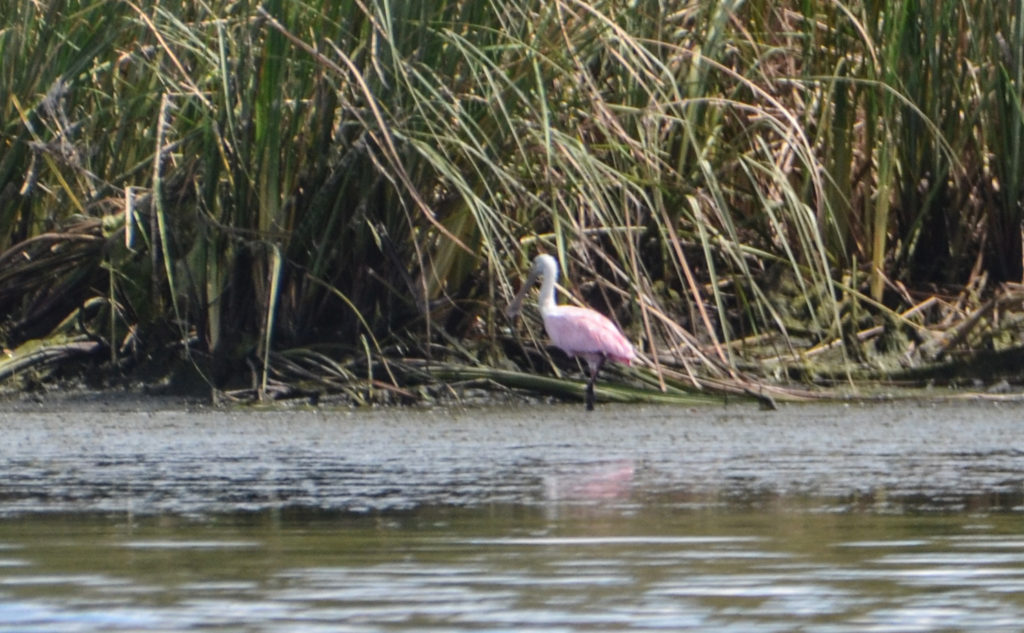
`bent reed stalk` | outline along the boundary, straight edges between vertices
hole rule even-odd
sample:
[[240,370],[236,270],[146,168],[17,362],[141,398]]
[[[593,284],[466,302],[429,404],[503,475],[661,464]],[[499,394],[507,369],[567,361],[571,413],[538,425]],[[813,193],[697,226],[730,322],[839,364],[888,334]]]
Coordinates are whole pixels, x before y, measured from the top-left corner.
[[[578,371],[548,347],[535,319],[515,329],[501,314],[526,263],[539,251],[556,255],[576,283],[566,294],[613,317],[641,351],[646,366],[620,377],[656,400],[678,390],[751,393],[794,378],[803,384],[889,375],[967,350],[1013,347],[1020,320],[1009,316],[1021,277],[1022,2],[779,2],[726,0],[673,3],[565,0],[463,0],[423,4],[390,0],[214,2],[172,8],[158,3],[1,0],[6,21],[0,29],[0,336],[10,357],[62,358],[36,352],[48,342],[92,340],[115,375],[147,367],[196,376],[216,393],[260,397],[337,392],[356,402],[439,398],[465,382],[534,390],[519,372],[561,375]],[[565,381],[564,395],[578,392],[578,382]],[[999,310],[981,309],[996,294]]]

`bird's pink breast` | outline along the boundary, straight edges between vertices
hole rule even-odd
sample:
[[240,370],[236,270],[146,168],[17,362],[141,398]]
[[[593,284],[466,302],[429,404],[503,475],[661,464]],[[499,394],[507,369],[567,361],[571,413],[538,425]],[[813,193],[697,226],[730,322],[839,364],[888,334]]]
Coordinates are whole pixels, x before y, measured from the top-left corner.
[[621,333],[612,321],[594,310],[572,306],[558,306],[544,316],[545,329],[554,344],[570,355],[584,357],[605,356],[610,359],[628,365],[635,357],[633,346]]

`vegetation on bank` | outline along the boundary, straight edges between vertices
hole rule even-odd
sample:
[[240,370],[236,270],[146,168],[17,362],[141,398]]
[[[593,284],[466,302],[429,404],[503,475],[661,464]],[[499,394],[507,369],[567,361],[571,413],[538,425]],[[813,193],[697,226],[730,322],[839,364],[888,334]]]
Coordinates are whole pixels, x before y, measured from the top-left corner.
[[870,379],[942,380],[935,363],[1015,355],[1022,328],[1021,209],[1024,168],[1024,1],[712,1],[456,0],[422,3],[389,0],[160,3],[0,0],[0,343],[0,380],[20,386],[70,368],[102,366],[105,375],[161,380],[190,373],[216,393],[257,397],[333,393],[358,401],[413,401],[475,388],[577,393],[576,367],[548,348],[536,318],[514,325],[502,313],[532,255],[546,251],[560,258],[569,295],[613,316],[642,352],[643,366],[618,374],[630,387],[599,389],[599,396],[626,400],[682,398],[695,390],[797,396],[803,386]]

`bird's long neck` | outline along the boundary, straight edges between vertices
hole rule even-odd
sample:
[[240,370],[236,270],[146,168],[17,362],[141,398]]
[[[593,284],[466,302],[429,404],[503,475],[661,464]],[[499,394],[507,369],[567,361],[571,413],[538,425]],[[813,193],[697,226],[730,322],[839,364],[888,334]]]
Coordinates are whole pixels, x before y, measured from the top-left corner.
[[558,272],[557,265],[551,260],[545,260],[542,272],[543,277],[538,302],[540,312],[543,316],[556,307],[556,285],[558,277]]

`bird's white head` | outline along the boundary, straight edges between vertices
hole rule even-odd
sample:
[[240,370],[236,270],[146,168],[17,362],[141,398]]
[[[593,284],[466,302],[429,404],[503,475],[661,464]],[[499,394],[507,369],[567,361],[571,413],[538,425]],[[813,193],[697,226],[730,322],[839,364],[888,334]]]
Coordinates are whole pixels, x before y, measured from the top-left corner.
[[531,278],[536,278],[537,275],[543,275],[546,277],[551,277],[557,280],[558,274],[558,260],[549,254],[540,254],[535,257],[532,265],[530,275]]
[[538,277],[543,277],[543,283],[540,298],[540,303],[542,311],[547,307],[548,303],[553,306],[555,301],[554,296],[554,288],[558,278],[558,262],[553,256],[546,254],[540,254],[535,257],[529,273],[527,279],[507,309],[507,313],[510,318],[516,318],[521,312],[523,299]]

